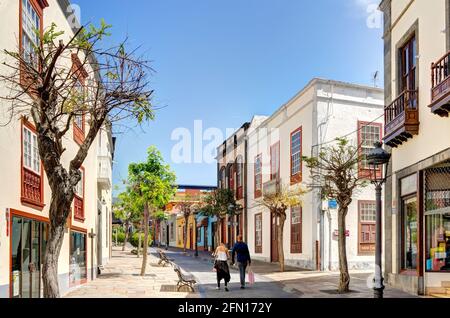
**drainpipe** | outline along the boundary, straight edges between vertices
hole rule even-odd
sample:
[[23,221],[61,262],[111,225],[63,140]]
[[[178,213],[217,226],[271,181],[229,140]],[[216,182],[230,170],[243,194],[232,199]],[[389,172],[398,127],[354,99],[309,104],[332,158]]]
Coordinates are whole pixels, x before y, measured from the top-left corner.
[[244,138],[244,154],[245,152],[244,159],[244,203],[243,220],[244,224],[243,227],[243,231],[244,241],[247,242],[248,238],[248,224],[247,220],[248,212],[248,182],[247,184],[248,178],[247,179],[248,173],[248,139],[246,135]]
[[[325,269],[324,263],[325,255],[325,251],[324,228],[324,215],[325,211],[323,210],[321,205],[319,203],[320,223],[320,246],[320,271],[324,271]],[[321,191],[319,191],[319,197],[321,200]]]

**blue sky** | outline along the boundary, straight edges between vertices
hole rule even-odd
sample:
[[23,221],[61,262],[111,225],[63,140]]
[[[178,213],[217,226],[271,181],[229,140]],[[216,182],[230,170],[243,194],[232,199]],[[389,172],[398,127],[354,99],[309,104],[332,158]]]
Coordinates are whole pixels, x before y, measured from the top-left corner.
[[376,71],[381,72],[379,86],[382,86],[383,56],[382,28],[368,28],[366,21],[369,16],[366,6],[379,1],[375,0],[136,0],[129,1],[117,0],[72,0],[80,6],[82,22],[97,22],[103,17],[112,27],[112,40],[119,41],[128,35],[131,45],[138,46],[153,62],[152,66],[156,71],[151,80],[155,93],[154,102],[156,107],[165,107],[156,113],[156,120],[143,127],[117,136],[114,180],[116,184],[126,177],[128,164],[145,159],[147,146],[154,145],[160,149],[165,159],[175,169],[179,184],[216,185],[216,164],[172,164],[171,151],[176,142],[171,140],[172,131],[180,126],[193,130],[194,120],[202,120],[204,128],[215,127],[222,129],[239,127],[255,115],[269,115],[294,95],[314,76],[372,85],[371,76]]

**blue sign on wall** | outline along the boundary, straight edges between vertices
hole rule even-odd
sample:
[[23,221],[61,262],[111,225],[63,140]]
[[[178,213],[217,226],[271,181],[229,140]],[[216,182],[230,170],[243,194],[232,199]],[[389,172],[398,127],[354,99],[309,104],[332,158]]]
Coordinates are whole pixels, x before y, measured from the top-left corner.
[[329,200],[328,203],[328,208],[331,209],[337,209],[338,205],[336,200]]

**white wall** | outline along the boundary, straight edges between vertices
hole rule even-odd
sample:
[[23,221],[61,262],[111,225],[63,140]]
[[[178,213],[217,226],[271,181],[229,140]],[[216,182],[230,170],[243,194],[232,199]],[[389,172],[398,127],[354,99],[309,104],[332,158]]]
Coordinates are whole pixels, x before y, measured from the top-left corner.
[[[255,259],[270,261],[270,214],[268,210],[258,205],[254,198],[254,158],[261,153],[263,157],[263,184],[270,180],[270,146],[280,140],[280,155],[281,181],[284,185],[290,182],[290,133],[302,126],[302,147],[303,155],[312,156],[312,148],[319,143],[331,141],[338,137],[349,134],[348,138],[353,139],[356,146],[358,121],[362,121],[382,123],[383,105],[383,90],[337,82],[330,82],[322,80],[313,80],[309,85],[290,101],[284,105],[258,128],[279,128],[278,132],[269,134],[269,141],[265,142],[260,138],[256,138],[258,132],[249,132],[249,161],[248,174],[249,203],[248,230],[250,251]],[[293,265],[315,270],[316,240],[320,240],[319,225],[319,214],[322,204],[318,198],[318,191],[312,191],[303,196],[302,254],[290,254],[290,210],[284,229],[284,248],[286,263]],[[349,268],[367,268],[373,264],[373,256],[358,256],[358,200],[374,200],[375,196],[373,189],[369,187],[361,190],[355,197],[347,218],[347,225],[351,235],[347,241]],[[255,254],[254,227],[255,215],[263,212],[263,254]],[[331,261],[333,270],[337,269],[338,264],[337,241],[333,240],[331,250],[332,257]],[[324,264],[327,269],[329,257],[328,238],[325,234],[324,242],[320,243],[325,250]],[[309,169],[303,164],[302,170],[304,185],[311,183]],[[336,212],[331,212],[332,220],[332,232],[337,228],[337,216]],[[328,233],[328,220],[325,218],[325,233]]]
[[[4,155],[0,156],[0,167],[2,167],[2,182],[0,197],[0,297],[9,297],[9,270],[10,258],[9,253],[10,237],[6,235],[6,219],[5,215],[6,209],[13,209],[41,217],[48,217],[51,194],[47,179],[44,172],[44,190],[45,208],[41,211],[23,205],[20,200],[21,178],[21,133],[20,116],[11,118],[8,110],[10,103],[0,102],[0,124],[10,123],[0,129],[0,152]],[[89,231],[92,227],[95,231],[97,209],[97,185],[96,144],[95,142],[83,165],[85,169],[85,222],[78,222],[72,219],[72,225]],[[0,28],[2,32],[0,39],[0,50],[6,49],[17,52],[19,33],[19,1],[1,1],[0,6],[0,11],[2,15],[0,22]],[[44,10],[44,28],[55,22],[58,28],[65,31],[64,39],[65,43],[73,33],[67,21],[56,0],[49,1],[50,6]],[[68,289],[69,258],[69,231],[66,232],[60,254],[58,270],[60,277],[60,288],[63,293]],[[75,154],[78,148],[72,137],[73,133],[71,129],[62,143],[67,150],[62,157],[62,161],[66,167]],[[90,267],[97,261],[91,259],[91,239],[87,237],[88,269],[88,276],[90,280]],[[7,90],[2,82],[0,88],[0,94],[5,95]],[[111,207],[110,190],[106,196],[107,204]],[[0,64],[0,72],[8,72],[4,66]],[[2,63],[5,57],[3,54],[1,58]],[[104,230],[105,236],[108,231]]]

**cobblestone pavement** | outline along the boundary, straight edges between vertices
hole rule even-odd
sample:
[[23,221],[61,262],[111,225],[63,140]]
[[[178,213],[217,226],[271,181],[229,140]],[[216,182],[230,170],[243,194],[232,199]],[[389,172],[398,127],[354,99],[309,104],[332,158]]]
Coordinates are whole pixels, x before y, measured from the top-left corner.
[[[351,293],[340,295],[336,293],[338,287],[339,273],[309,271],[291,267],[286,267],[285,272],[281,273],[279,270],[279,265],[256,261],[252,261],[252,269],[255,273],[256,281],[255,285],[243,291],[239,290],[239,279],[237,271],[232,269],[231,292],[227,293],[215,290],[215,273],[211,272],[212,266],[212,260],[209,252],[199,252],[199,257],[194,257],[194,252],[190,251],[185,255],[179,250],[175,249],[171,249],[165,252],[191,272],[198,278],[201,284],[199,289],[202,297],[220,297],[231,298],[236,297],[267,298],[374,298],[374,293],[370,286],[371,281],[373,277],[371,272],[365,271],[355,271],[351,272]],[[387,286],[385,290],[385,298],[415,298],[415,296]]]
[[131,253],[128,247],[128,251],[122,252],[121,248],[113,247],[113,257],[107,266],[106,265],[100,276],[94,281],[89,282],[68,293],[65,297],[70,298],[176,298],[197,297],[187,292],[176,292],[174,288],[178,280],[176,274],[170,266],[163,267],[157,266],[158,258],[149,253],[148,262],[145,277],[139,276],[142,262],[142,256],[139,258]]
[[[197,281],[196,292],[192,293],[184,291],[176,293],[175,286],[178,279],[176,274],[171,266],[162,267],[157,265],[158,259],[155,248],[150,248],[149,261],[146,277],[139,276],[142,258],[138,258],[129,251],[122,252],[120,248],[113,248],[113,257],[98,279],[88,283],[68,293],[65,297],[72,298],[210,298],[329,298],[333,297],[346,298],[373,298],[373,292],[368,285],[371,274],[367,272],[351,272],[351,293],[343,295],[336,294],[339,277],[338,273],[332,273],[300,270],[288,266],[283,274],[279,270],[278,265],[255,261],[252,264],[252,269],[255,273],[256,283],[244,290],[240,289],[238,269],[231,268],[230,292],[224,292],[222,281],[222,290],[216,290],[216,275],[212,268],[212,258],[208,252],[200,252],[199,257],[195,257],[192,251],[185,253],[178,249],[171,249],[166,252],[169,257],[186,272],[193,274]],[[385,291],[385,298],[409,298],[413,296],[403,292],[387,287]]]

